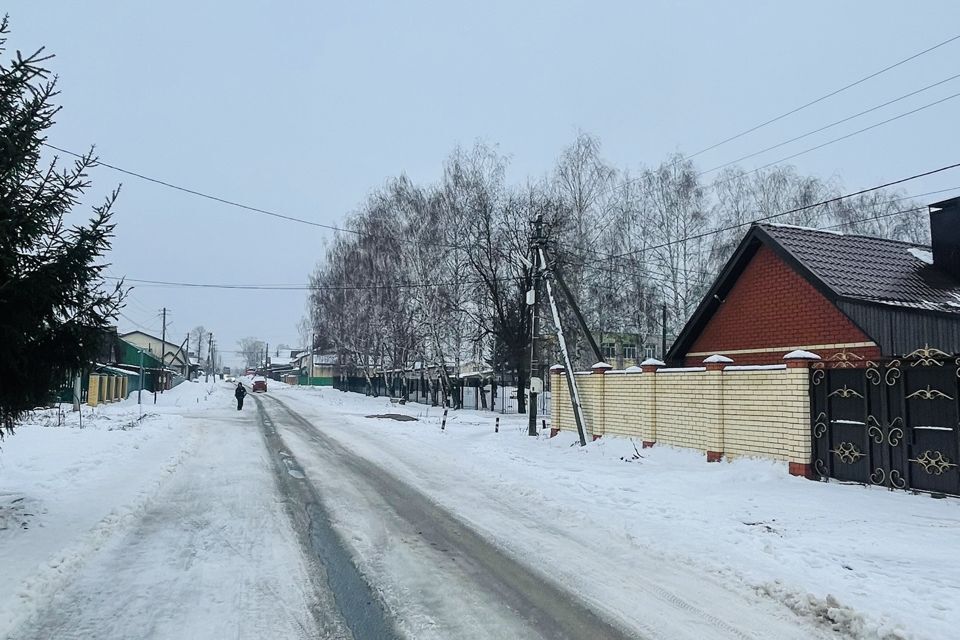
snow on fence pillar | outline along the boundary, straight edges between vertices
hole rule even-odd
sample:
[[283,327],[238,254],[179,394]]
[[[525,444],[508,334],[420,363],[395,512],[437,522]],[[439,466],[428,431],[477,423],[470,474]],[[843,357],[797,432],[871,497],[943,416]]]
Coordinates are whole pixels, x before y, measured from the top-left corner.
[[717,353],[704,359],[703,363],[709,375],[705,395],[707,411],[706,422],[706,452],[707,462],[718,462],[723,458],[724,450],[724,413],[723,372],[726,366],[735,362],[730,358]]
[[657,392],[656,387],[657,381],[655,375],[659,369],[665,366],[664,362],[654,358],[648,358],[640,363],[641,379],[641,402],[644,409],[641,413],[641,435],[643,448],[652,448],[656,442],[657,436],[656,422],[657,418],[657,409],[656,404]]
[[[796,350],[788,353],[783,358],[787,367],[788,378],[793,378],[795,383],[801,384],[801,376],[803,385],[809,386],[809,371],[810,366],[821,359],[818,354],[802,350]],[[791,475],[800,476],[810,479],[816,478],[811,461],[812,457],[812,447],[809,437],[804,440],[807,444],[805,462],[795,461],[788,461],[788,468]],[[806,411],[809,416],[809,403]]]
[[[599,440],[605,432],[606,423],[605,418],[605,381],[602,377],[598,379],[598,383],[590,382],[594,392],[594,409],[592,419],[588,421],[589,429],[591,433],[593,441]],[[607,372],[613,369],[612,365],[602,361],[594,364],[591,368],[592,374],[602,376]]]

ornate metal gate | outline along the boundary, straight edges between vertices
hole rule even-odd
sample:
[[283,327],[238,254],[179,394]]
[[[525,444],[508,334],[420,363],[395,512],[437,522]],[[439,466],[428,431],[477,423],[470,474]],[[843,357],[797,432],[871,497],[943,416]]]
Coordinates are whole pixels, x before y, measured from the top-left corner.
[[960,495],[960,358],[927,346],[903,357],[877,362],[856,363],[845,359],[815,365],[811,372],[811,402],[814,469],[820,476],[898,488]]

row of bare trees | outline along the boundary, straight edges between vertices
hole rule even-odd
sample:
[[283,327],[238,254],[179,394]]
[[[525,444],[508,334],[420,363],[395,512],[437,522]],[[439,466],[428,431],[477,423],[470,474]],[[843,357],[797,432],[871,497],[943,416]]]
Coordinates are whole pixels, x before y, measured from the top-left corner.
[[[501,368],[515,372],[521,389],[528,376],[530,315],[524,299],[533,279],[524,262],[533,219],[541,213],[551,252],[596,336],[629,336],[640,346],[661,331],[661,311],[666,308],[668,334],[673,335],[688,317],[753,220],[794,209],[802,209],[774,221],[815,227],[836,226],[841,230],[923,242],[927,232],[922,213],[895,214],[914,205],[897,193],[875,191],[826,205],[800,208],[840,195],[840,184],[800,175],[789,165],[753,172],[730,166],[708,182],[691,161],[678,154],[653,167],[633,174],[605,162],[597,138],[582,133],[560,156],[553,171],[541,179],[511,186],[505,180],[507,159],[484,143],[451,152],[438,183],[418,186],[402,175],[377,188],[347,221],[348,232],[335,236],[311,277],[309,314],[318,347],[340,354],[341,361],[372,381],[418,363],[452,374],[464,365]],[[565,321],[576,363],[588,366],[592,357],[573,321]]]

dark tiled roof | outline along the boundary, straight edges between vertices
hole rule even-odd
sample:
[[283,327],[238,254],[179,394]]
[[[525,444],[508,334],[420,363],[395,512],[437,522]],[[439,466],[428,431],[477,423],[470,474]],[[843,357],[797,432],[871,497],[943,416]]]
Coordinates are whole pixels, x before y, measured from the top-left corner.
[[[761,224],[761,229],[794,258],[819,278],[840,297],[910,308],[943,311],[960,314],[960,282],[930,264],[930,246],[865,236],[840,234],[825,231],[785,225]],[[926,257],[926,261],[916,254]]]

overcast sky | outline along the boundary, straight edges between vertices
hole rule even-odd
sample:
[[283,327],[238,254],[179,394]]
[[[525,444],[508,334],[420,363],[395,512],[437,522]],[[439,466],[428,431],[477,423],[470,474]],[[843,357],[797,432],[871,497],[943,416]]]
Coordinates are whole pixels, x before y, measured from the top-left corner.
[[[495,143],[512,158],[511,180],[543,175],[580,129],[599,135],[606,157],[619,167],[653,166],[674,150],[691,153],[960,33],[960,2],[728,2],[557,2],[259,2],[255,1],[51,2],[16,0],[7,6],[12,24],[11,48],[30,50],[42,45],[57,56],[50,64],[60,78],[62,112],[49,140],[68,149],[84,150],[94,143],[103,161],[229,199],[323,223],[337,224],[383,180],[404,171],[417,181],[435,181],[450,149],[479,139]],[[301,284],[321,256],[329,231],[233,209],[101,168],[94,171],[91,202],[122,181],[110,273],[132,278],[213,283]],[[120,324],[122,331],[141,325],[159,334],[161,306],[170,308],[169,332],[180,341],[198,323],[214,331],[222,350],[232,350],[243,335],[296,345],[296,323],[304,314],[305,293],[136,286]],[[803,172],[841,179],[848,191],[960,161],[959,98],[791,161]],[[696,158],[705,170],[960,72],[960,39],[843,94]],[[960,91],[959,79],[825,133],[745,162],[751,168]],[[907,185],[909,194],[960,185],[960,170]]]

